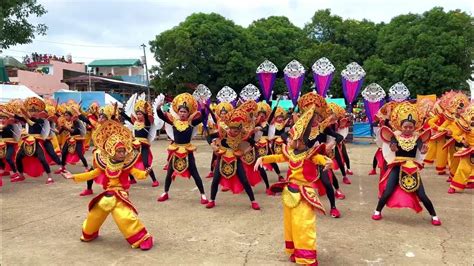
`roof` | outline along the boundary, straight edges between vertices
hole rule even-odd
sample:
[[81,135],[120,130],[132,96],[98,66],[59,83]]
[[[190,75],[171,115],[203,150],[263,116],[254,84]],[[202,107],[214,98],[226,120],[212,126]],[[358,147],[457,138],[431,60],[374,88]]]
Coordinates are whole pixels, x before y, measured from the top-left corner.
[[61,80],[66,83],[71,82],[88,82],[89,80],[94,81],[101,81],[110,83],[121,84],[131,86],[139,87],[143,88],[147,88],[147,86],[145,85],[128,82],[98,76],[94,76],[83,75],[79,76],[66,79]]
[[14,85],[0,84],[0,103],[4,103],[14,99],[25,99],[28,97],[34,97],[41,98],[40,96],[27,87],[23,85]]
[[134,66],[140,66],[142,65],[140,60],[138,59],[104,59],[102,60],[95,60],[91,62],[88,66],[91,67],[115,67]]

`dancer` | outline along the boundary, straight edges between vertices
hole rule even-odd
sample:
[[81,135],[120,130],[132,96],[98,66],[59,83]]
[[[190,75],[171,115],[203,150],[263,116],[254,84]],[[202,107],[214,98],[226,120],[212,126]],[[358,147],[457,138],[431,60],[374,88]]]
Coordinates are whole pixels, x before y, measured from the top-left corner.
[[451,194],[462,192],[466,188],[474,188],[474,170],[473,166],[474,150],[474,106],[471,104],[466,110],[461,117],[456,119],[456,124],[462,129],[462,133],[458,135],[453,135],[453,137],[458,143],[462,143],[463,147],[457,151],[454,155],[454,157],[459,159],[459,163],[453,178],[450,184],[450,188],[448,189],[448,193]]
[[[139,99],[134,102],[134,114],[126,114],[124,111],[119,114],[127,121],[133,125],[134,133],[135,138],[140,142],[141,146],[140,151],[141,151],[141,155],[139,159],[143,164],[144,168],[152,168],[153,155],[150,146],[151,142],[155,139],[156,135],[156,131],[159,129],[156,125],[154,120],[152,106],[148,102],[143,99]],[[153,170],[151,170],[149,174],[152,180],[152,187],[156,187],[160,185],[156,178]]]
[[10,177],[11,181],[19,177],[15,162],[15,157],[18,150],[18,143],[20,139],[21,135],[21,125],[19,125],[17,120],[14,119],[14,113],[18,111],[16,106],[12,103],[8,103],[0,106],[0,167],[3,171],[0,175],[0,185],[2,182],[1,177],[8,174]]
[[[109,104],[105,106],[100,108],[99,109],[97,119],[95,121],[94,117],[88,116],[82,115],[84,114],[79,115],[79,119],[91,127],[92,134],[91,135],[91,142],[93,142],[92,137],[94,133],[100,126],[103,122],[110,120],[117,121],[118,116],[117,107],[116,103],[113,105]],[[79,195],[84,196],[93,195],[93,190],[92,188],[94,181],[93,179],[86,181],[86,189],[82,191]],[[97,148],[94,144],[93,154]]]
[[353,173],[350,169],[350,162],[346,146],[344,140],[348,134],[349,121],[347,117],[346,111],[341,107],[334,103],[329,103],[328,106],[332,112],[333,116],[333,122],[331,128],[338,136],[339,142],[335,145],[334,156],[336,163],[334,166],[334,170],[340,169],[341,173],[343,177],[343,183],[347,184],[351,184],[351,180],[346,175],[353,175]]
[[332,164],[332,160],[317,153],[325,145],[309,148],[306,146],[305,141],[311,130],[311,121],[314,115],[314,109],[310,108],[301,115],[289,132],[289,142],[288,146],[284,146],[282,154],[270,155],[260,157],[255,164],[255,168],[261,167],[263,163],[281,162],[288,162],[288,181],[278,183],[272,186],[273,192],[282,192],[282,197],[284,212],[284,234],[286,251],[292,262],[305,265],[317,265],[316,232],[316,214],[315,210],[325,214],[325,210],[319,199],[315,190],[315,183],[318,179],[318,165],[324,166],[323,170],[328,170]]
[[169,191],[173,179],[177,176],[188,178],[192,176],[201,195],[200,204],[207,204],[208,200],[206,198],[202,181],[197,169],[193,152],[197,149],[191,142],[196,125],[197,127],[202,121],[201,114],[198,110],[198,104],[194,97],[188,93],[178,94],[173,100],[172,105],[173,110],[177,115],[177,117],[171,114],[162,112],[161,107],[164,102],[160,102],[157,107],[157,116],[164,121],[171,130],[167,130],[168,135],[174,142],[167,147],[170,154],[168,162],[168,168],[165,182],[164,193],[158,199],[159,203],[169,199]]
[[134,206],[129,199],[128,192],[130,185],[128,178],[129,174],[133,174],[138,179],[145,179],[150,169],[144,172],[133,167],[133,166],[139,154],[132,152],[132,142],[133,138],[132,133],[119,122],[112,121],[108,121],[101,124],[100,128],[95,131],[92,137],[97,148],[94,154],[94,163],[97,167],[93,171],[73,175],[68,172],[63,173],[63,176],[68,179],[73,179],[78,182],[95,179],[99,180],[105,191],[93,199],[89,204],[89,213],[83,224],[81,240],[87,242],[94,240],[98,237],[100,228],[109,214],[111,214],[120,230],[132,248],[139,248],[143,250],[148,250],[152,248],[153,244],[153,239],[137,216],[137,212]]
[[[246,131],[251,120],[248,110],[248,104],[240,106],[226,115],[224,118],[225,127],[219,126],[220,137],[212,142],[212,146],[217,157],[211,189],[211,197],[209,202],[205,208],[211,208],[215,207],[215,201],[217,194],[219,184],[231,190],[234,194],[238,194],[245,190],[251,202],[251,208],[255,210],[261,209],[255,200],[253,192],[248,180],[240,157],[248,150],[252,148],[247,141],[254,133]],[[255,110],[257,108],[255,101],[248,101],[253,104]]]
[[64,144],[62,148],[61,155],[62,155],[61,162],[62,162],[61,167],[56,173],[66,172],[66,165],[69,164],[75,165],[79,160],[83,163],[84,171],[88,171],[88,165],[87,161],[84,156],[85,152],[84,142],[85,138],[86,130],[86,125],[79,118],[80,114],[80,108],[78,104],[73,101],[69,102],[66,110],[63,115],[64,119],[58,126],[62,128],[62,130],[69,132],[69,135]]
[[22,116],[15,114],[14,117],[18,120],[28,124],[28,135],[24,138],[16,157],[16,164],[19,175],[18,177],[12,180],[12,182],[16,182],[25,180],[24,173],[25,173],[32,177],[40,177],[45,171],[48,177],[46,183],[46,184],[50,184],[54,183],[49,164],[46,158],[46,151],[44,145],[44,138],[48,136],[50,132],[50,127],[49,122],[47,119],[48,115],[45,111],[45,104],[41,99],[34,97],[30,97],[25,100],[24,105],[27,108],[21,110]]
[[441,225],[441,221],[437,216],[432,203],[426,194],[424,186],[421,180],[420,171],[422,168],[422,154],[426,154],[428,148],[426,144],[430,137],[430,131],[419,132],[423,121],[415,104],[404,102],[397,105],[391,114],[391,124],[395,131],[393,131],[386,127],[381,128],[381,136],[384,142],[384,145],[388,145],[391,152],[384,150],[384,157],[388,164],[388,169],[380,180],[379,187],[379,201],[372,217],[373,221],[382,219],[381,211],[385,205],[392,208],[409,207],[419,213],[422,209],[419,202],[421,200],[431,216],[431,223],[436,226]]

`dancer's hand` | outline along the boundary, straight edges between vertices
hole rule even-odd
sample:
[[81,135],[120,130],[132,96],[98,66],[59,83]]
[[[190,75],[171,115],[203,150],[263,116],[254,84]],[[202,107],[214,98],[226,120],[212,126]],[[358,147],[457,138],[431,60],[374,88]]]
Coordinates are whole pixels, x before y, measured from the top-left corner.
[[428,151],[428,146],[425,144],[423,144],[420,150],[421,155],[422,154],[426,154]]
[[263,163],[263,161],[261,157],[257,159],[254,166],[254,171],[258,171],[259,168],[262,167]]
[[326,171],[332,168],[332,164],[333,164],[332,160],[328,159],[330,160],[326,160],[326,162],[324,166],[323,171]]
[[391,151],[394,152],[398,151],[398,149],[397,144],[393,143],[391,143],[390,146]]
[[62,178],[69,179],[74,179],[73,174],[67,171],[60,174],[64,177]]

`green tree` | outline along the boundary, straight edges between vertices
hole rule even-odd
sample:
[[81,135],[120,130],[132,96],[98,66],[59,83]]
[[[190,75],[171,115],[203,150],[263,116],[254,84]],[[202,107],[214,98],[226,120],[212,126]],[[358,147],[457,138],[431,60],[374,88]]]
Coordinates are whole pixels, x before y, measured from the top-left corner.
[[334,97],[343,97],[341,81],[341,71],[351,62],[355,61],[355,52],[352,48],[348,48],[341,45],[328,42],[316,43],[300,52],[298,57],[301,58],[301,63],[306,67],[306,78],[304,84],[303,92],[307,92],[312,90],[314,85],[312,70],[311,68],[315,61],[322,57],[328,58],[334,66],[335,68],[334,76],[330,87],[328,93]]
[[[257,68],[260,63],[267,59],[273,62],[278,67],[279,71],[273,90],[277,94],[288,91],[287,90],[283,77],[283,69],[290,61],[297,58],[299,51],[310,45],[310,40],[306,38],[303,30],[290,22],[289,19],[283,16],[272,16],[267,18],[258,20],[249,25],[247,30],[251,37],[252,43],[255,48],[255,56],[257,60],[254,65],[255,69]],[[259,83],[256,79],[254,83]]]
[[46,25],[42,24],[33,25],[27,20],[32,16],[40,17],[47,12],[41,4],[37,4],[37,0],[1,0],[0,5],[0,49],[6,49],[11,46],[18,44],[22,44],[31,43],[35,36],[36,35],[44,35],[47,29]]
[[177,26],[158,35],[154,40],[150,42],[151,50],[155,54],[155,58],[159,64],[152,85],[159,90],[173,94],[189,90],[189,84],[206,84],[215,94],[222,87],[226,85],[239,89],[246,84],[255,80],[255,61],[253,57],[252,47],[249,36],[242,27],[236,25],[231,21],[226,19],[220,15],[213,13],[209,14],[197,13],[190,16]]
[[343,19],[336,15],[332,15],[330,9],[320,10],[316,11],[312,18],[310,22],[305,25],[304,30],[308,38],[320,42],[329,42],[336,43],[336,32],[341,24],[343,23]]
[[[391,83],[401,81],[405,83],[413,95],[435,93],[439,94],[448,89],[466,89],[468,83],[464,82],[471,76],[472,53],[474,38],[474,30],[472,26],[472,17],[459,10],[445,12],[442,8],[436,7],[422,14],[410,14],[397,16],[389,23],[381,28],[378,34],[376,51],[377,57],[368,59],[364,64],[369,65],[368,70],[372,80],[386,80],[386,76],[390,71]],[[376,64],[383,66],[382,70],[377,70]]]

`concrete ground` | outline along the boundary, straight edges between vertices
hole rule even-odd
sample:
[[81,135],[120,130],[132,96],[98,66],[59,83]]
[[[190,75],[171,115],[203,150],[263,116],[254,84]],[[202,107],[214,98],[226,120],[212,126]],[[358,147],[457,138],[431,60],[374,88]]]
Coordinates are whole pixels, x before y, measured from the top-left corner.
[[[81,265],[85,264],[106,265],[196,264],[215,265],[231,264],[240,265],[291,265],[283,250],[282,211],[280,197],[265,196],[263,183],[255,188],[256,197],[262,208],[261,212],[252,210],[246,194],[233,195],[228,192],[219,192],[216,207],[210,210],[199,204],[199,195],[193,181],[180,178],[175,181],[171,188],[169,201],[160,204],[155,200],[163,192],[164,174],[162,167],[166,158],[166,141],[162,140],[153,143],[154,159],[154,168],[161,183],[160,187],[152,189],[150,179],[140,182],[131,188],[131,199],[136,205],[140,217],[155,240],[155,248],[146,252],[131,248],[123,238],[110,216],[104,224],[98,239],[90,243],[80,242],[81,225],[87,213],[87,206],[92,197],[78,197],[85,186],[55,175],[56,184],[45,185],[45,178],[29,179],[21,183],[10,183],[6,177],[0,193],[1,219],[1,265]],[[436,175],[431,167],[422,172],[425,187],[443,223],[441,227],[432,226],[426,210],[419,214],[407,209],[384,209],[384,219],[380,221],[371,221],[371,215],[376,205],[378,176],[367,176],[375,149],[375,145],[348,145],[354,174],[351,185],[341,184],[347,198],[336,202],[343,216],[338,220],[327,216],[319,216],[317,223],[319,261],[321,265],[470,265],[474,264],[473,251],[473,190],[462,194],[448,195],[446,177]],[[209,172],[210,148],[204,141],[195,141],[198,148],[196,155],[198,169],[203,177]],[[206,193],[210,191],[210,179],[204,179]],[[70,167],[71,172],[80,172],[82,167]],[[276,181],[276,174],[268,173],[272,182]],[[94,185],[95,195],[103,189]],[[325,196],[321,200],[328,208],[328,202]],[[281,165],[284,172],[287,166]]]

